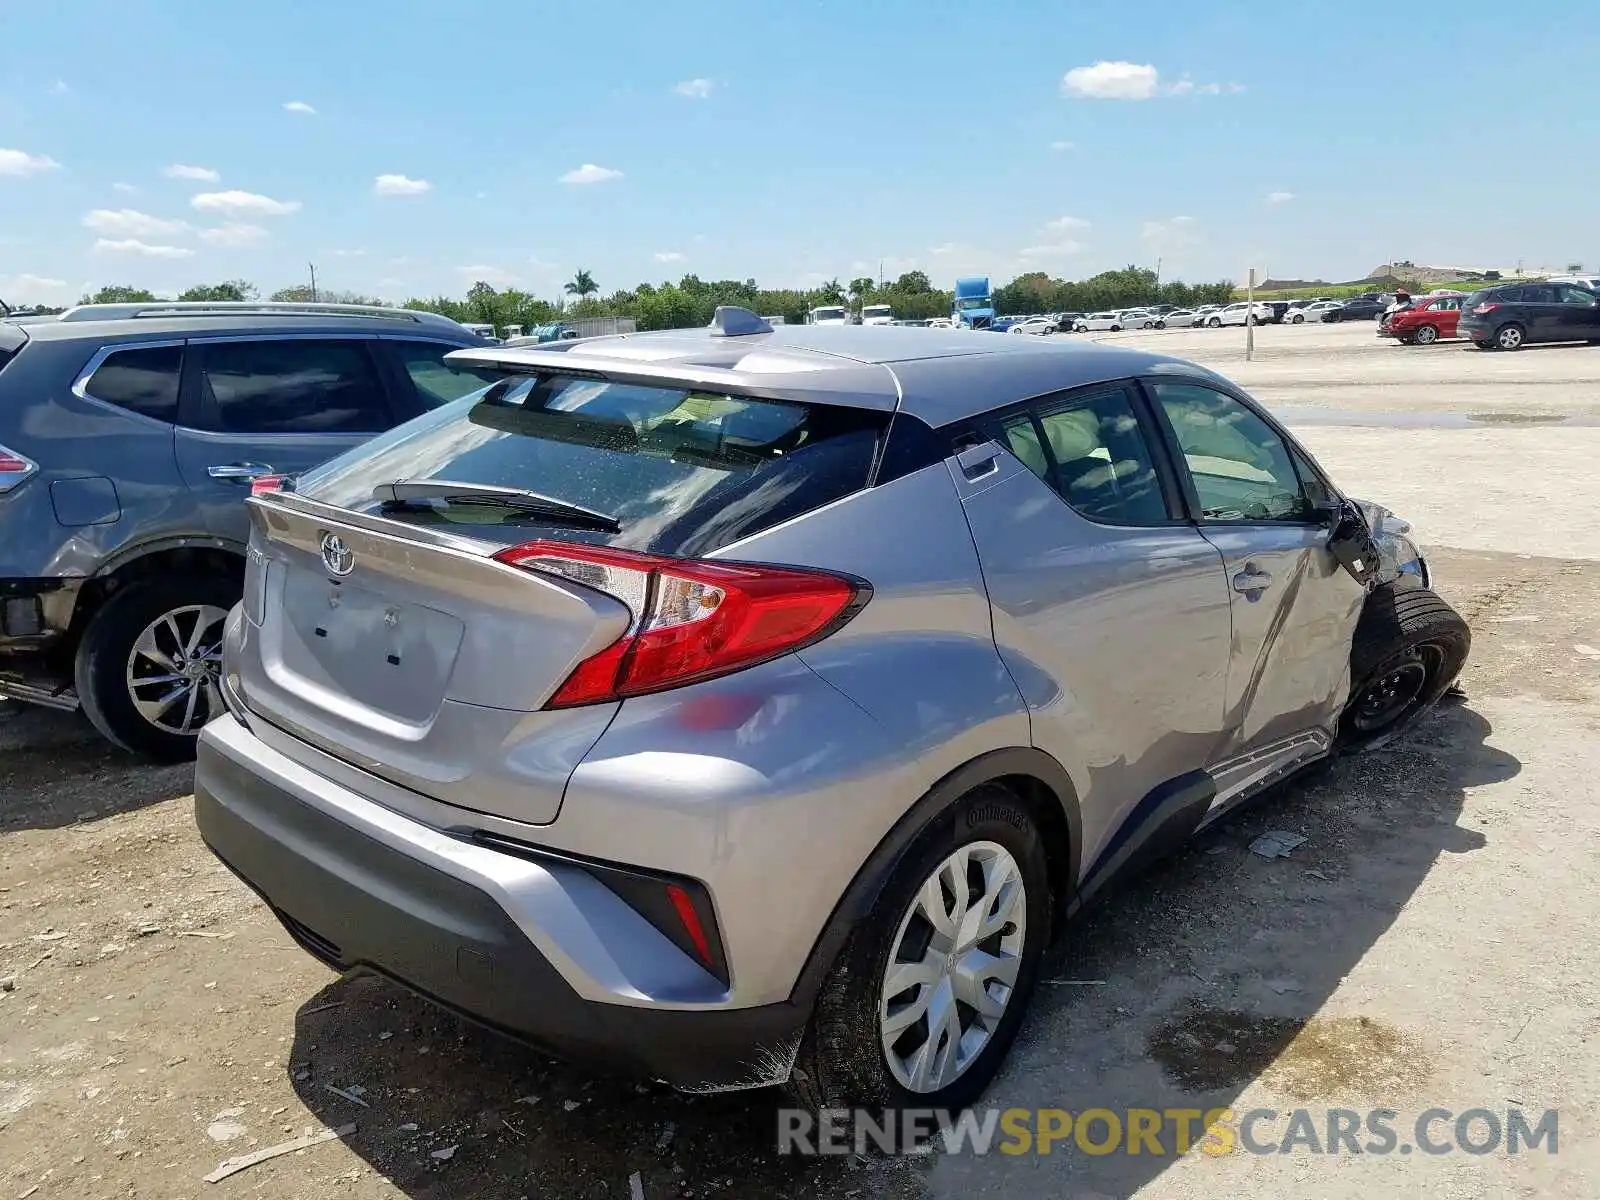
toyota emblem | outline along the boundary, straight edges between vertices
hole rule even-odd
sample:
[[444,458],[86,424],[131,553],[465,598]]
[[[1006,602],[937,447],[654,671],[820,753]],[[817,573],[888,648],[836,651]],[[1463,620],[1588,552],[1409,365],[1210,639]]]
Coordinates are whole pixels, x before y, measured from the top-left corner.
[[320,552],[322,560],[327,570],[334,576],[345,577],[354,569],[354,553],[340,536],[334,533],[325,533],[321,540]]

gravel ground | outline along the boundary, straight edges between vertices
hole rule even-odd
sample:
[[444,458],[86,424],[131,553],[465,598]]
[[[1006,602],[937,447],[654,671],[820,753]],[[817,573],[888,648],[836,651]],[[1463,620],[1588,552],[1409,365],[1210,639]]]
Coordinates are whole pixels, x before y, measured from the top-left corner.
[[[376,980],[338,980],[292,945],[254,898],[205,853],[192,829],[187,770],[142,767],[98,743],[79,719],[36,710],[0,716],[0,982],[0,1196],[629,1197],[634,1172],[645,1197],[1118,1196],[1592,1196],[1599,1172],[1592,1114],[1600,1101],[1594,956],[1600,906],[1600,569],[1599,554],[1535,556],[1532,543],[1562,549],[1556,516],[1530,522],[1480,493],[1482,464],[1447,441],[1420,450],[1414,431],[1322,420],[1307,439],[1336,473],[1376,499],[1410,486],[1439,513],[1461,512],[1433,557],[1440,588],[1472,620],[1476,640],[1463,701],[1438,710],[1408,738],[1348,761],[1227,823],[1180,857],[1117,891],[1065,933],[1046,976],[1103,983],[1044,986],[1010,1063],[986,1099],[997,1107],[1344,1107],[1561,1109],[1558,1155],[1326,1158],[949,1155],[913,1161],[780,1159],[772,1153],[779,1099],[767,1093],[693,1099],[560,1066],[467,1026]],[[1339,356],[1372,360],[1372,374],[1436,371],[1457,348],[1398,349],[1361,329],[1264,329],[1261,361],[1229,363],[1239,331],[1152,333],[1175,352],[1207,360],[1263,394],[1274,371],[1286,393],[1342,370],[1351,382],[1317,389],[1317,405],[1336,414],[1468,410],[1447,405],[1448,373],[1382,401]],[[1448,372],[1552,370],[1539,386],[1577,411],[1597,394],[1582,372],[1600,368],[1600,350],[1466,356]],[[1531,478],[1563,461],[1574,429],[1428,430],[1531,438],[1495,443]],[[201,1179],[224,1159],[347,1122],[355,1132],[210,1185]],[[1272,862],[1248,853],[1251,838],[1267,829],[1297,830],[1308,842]],[[1598,491],[1591,472],[1572,477],[1569,504],[1589,504]],[[1517,378],[1492,384],[1504,412],[1519,411]]]

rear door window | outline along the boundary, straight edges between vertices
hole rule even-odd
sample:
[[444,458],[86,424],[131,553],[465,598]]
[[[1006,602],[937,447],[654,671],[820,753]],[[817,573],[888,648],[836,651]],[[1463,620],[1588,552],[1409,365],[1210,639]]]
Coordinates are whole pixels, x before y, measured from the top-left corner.
[[114,350],[103,359],[84,383],[82,389],[85,394],[95,399],[156,420],[172,423],[176,420],[183,351],[182,345],[143,347]]
[[210,430],[254,435],[289,433],[374,433],[393,425],[389,405],[366,341],[307,338],[205,343],[192,347],[199,352],[197,427]]
[[462,347],[434,342],[396,341],[391,343],[397,352],[402,367],[414,388],[419,405],[425,409],[437,408],[470,393],[480,391],[501,378],[500,374],[485,369],[451,365],[445,362],[445,355]]
[[301,477],[298,492],[358,512],[383,509],[373,489],[404,479],[523,489],[614,518],[621,530],[612,534],[554,524],[536,512],[481,502],[410,507],[395,519],[461,528],[462,532],[511,544],[545,534],[668,555],[699,556],[860,490],[868,484],[888,414],[835,405],[819,405],[567,376],[507,379],[482,395],[469,394]]

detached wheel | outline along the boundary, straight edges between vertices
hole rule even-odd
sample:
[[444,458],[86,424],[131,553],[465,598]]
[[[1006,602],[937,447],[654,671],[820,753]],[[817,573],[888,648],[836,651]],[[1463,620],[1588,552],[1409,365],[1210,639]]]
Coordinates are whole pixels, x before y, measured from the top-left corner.
[[1424,345],[1431,344],[1438,340],[1438,331],[1436,327],[1429,325],[1420,325],[1411,336],[1415,344]]
[[1520,349],[1525,343],[1525,332],[1522,326],[1516,323],[1509,323],[1496,330],[1493,343],[1497,349],[1505,351],[1514,351]]
[[822,988],[788,1088],[798,1101],[812,1110],[835,1107],[962,1109],[978,1098],[1001,1065],[1018,1030],[1035,984],[1053,907],[1042,838],[1027,807],[1008,789],[994,784],[980,786],[932,821],[902,858],[869,917],[856,929]]
[[1351,661],[1352,690],[1340,720],[1339,743],[1346,750],[1383,744],[1433,706],[1454,683],[1465,662],[1471,646],[1470,628],[1450,605],[1429,588],[1399,583],[1378,586],[1368,598],[1353,638]]
[[238,585],[226,579],[204,577],[149,580],[132,584],[112,594],[89,624],[75,658],[75,684],[85,713],[100,733],[124,749],[163,761],[181,761],[193,758],[200,728],[223,711],[220,688],[223,628],[228,612],[238,599]]

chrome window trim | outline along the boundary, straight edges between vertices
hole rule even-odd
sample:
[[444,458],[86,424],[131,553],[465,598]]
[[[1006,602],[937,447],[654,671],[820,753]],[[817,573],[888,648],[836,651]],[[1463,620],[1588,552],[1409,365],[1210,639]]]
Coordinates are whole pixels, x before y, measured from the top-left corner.
[[[120,352],[145,349],[185,347],[186,338],[131,341],[106,344],[95,352],[70,385],[70,392],[78,398],[162,429],[177,428],[176,420],[169,422],[133,410],[95,396],[87,390],[89,380],[111,355]],[[179,385],[181,390],[181,363]],[[174,408],[175,416],[178,407],[176,403]]]

